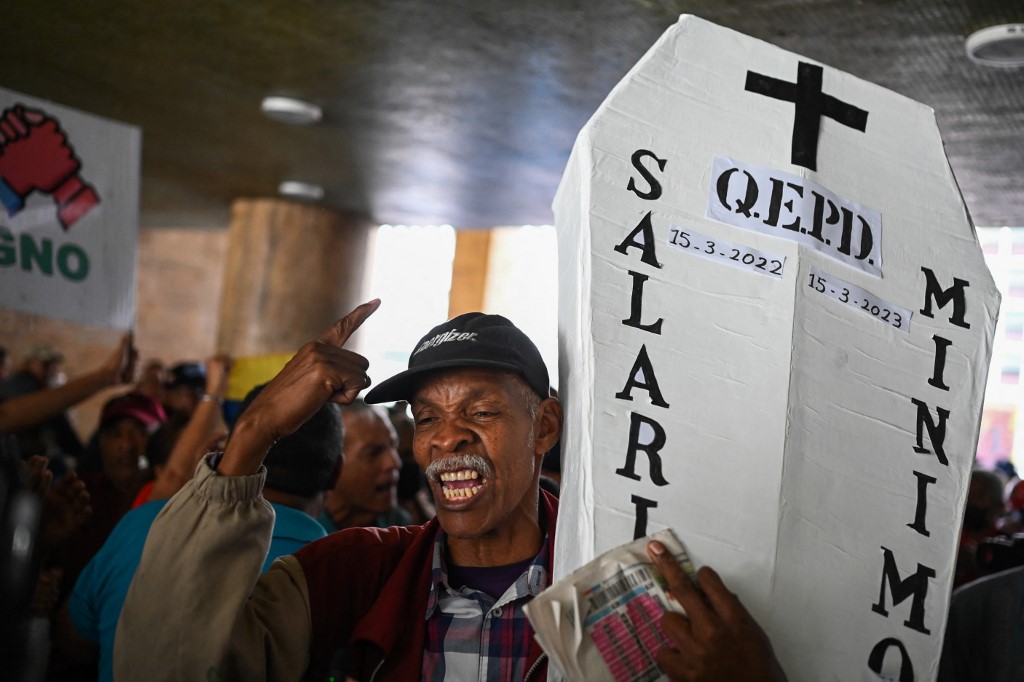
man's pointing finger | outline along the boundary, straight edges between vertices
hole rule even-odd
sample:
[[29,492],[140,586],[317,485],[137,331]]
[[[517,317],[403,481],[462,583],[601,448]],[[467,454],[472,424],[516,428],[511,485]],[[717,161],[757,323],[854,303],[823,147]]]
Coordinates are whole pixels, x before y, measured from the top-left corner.
[[362,325],[365,320],[377,310],[381,303],[380,299],[374,299],[366,303],[360,305],[347,315],[339,320],[318,339],[321,343],[327,343],[339,348],[343,347],[353,333]]

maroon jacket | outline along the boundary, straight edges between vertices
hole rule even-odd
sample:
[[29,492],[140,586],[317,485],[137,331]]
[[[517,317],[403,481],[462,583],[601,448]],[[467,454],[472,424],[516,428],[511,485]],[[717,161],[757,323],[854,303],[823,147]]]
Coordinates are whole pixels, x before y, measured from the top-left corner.
[[[307,680],[325,680],[336,652],[347,647],[351,651],[347,672],[361,680],[412,680],[421,678],[426,629],[425,617],[431,584],[433,548],[439,526],[436,518],[421,526],[344,529],[308,545],[295,554],[304,572],[310,599],[312,639]],[[554,542],[558,499],[541,489],[541,507],[550,540]],[[528,672],[543,652],[534,640],[531,645],[525,668]],[[546,661],[531,676],[531,680],[546,680]]]

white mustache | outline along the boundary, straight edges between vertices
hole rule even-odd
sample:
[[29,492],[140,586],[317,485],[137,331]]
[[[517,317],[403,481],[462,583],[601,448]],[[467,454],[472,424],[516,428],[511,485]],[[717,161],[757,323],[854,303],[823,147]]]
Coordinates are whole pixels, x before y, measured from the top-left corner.
[[425,475],[431,483],[440,483],[440,474],[463,470],[472,470],[477,472],[481,478],[486,479],[493,478],[493,470],[489,461],[479,455],[473,454],[458,455],[436,460],[426,467]]

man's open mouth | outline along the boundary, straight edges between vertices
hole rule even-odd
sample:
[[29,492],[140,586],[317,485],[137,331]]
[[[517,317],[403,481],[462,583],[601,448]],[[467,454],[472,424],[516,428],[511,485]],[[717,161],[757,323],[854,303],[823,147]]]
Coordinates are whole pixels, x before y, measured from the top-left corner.
[[457,471],[443,472],[439,476],[442,486],[442,491],[446,500],[453,501],[470,499],[478,493],[486,482],[477,471],[470,469],[462,469]]

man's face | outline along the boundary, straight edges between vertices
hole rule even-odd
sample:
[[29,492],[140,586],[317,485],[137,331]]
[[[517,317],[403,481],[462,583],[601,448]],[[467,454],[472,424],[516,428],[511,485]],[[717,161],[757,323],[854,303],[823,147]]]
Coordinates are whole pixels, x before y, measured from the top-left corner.
[[397,504],[397,486],[400,463],[395,446],[396,437],[390,421],[371,408],[357,411],[343,410],[344,442],[344,463],[335,491],[354,512],[370,512],[376,515],[385,514]]
[[130,480],[139,473],[139,457],[144,454],[148,438],[147,432],[140,422],[130,417],[123,417],[104,427],[99,433],[99,444],[103,470],[110,479],[116,481]]
[[429,376],[418,389],[411,404],[415,428],[413,448],[417,463],[426,471],[436,501],[438,520],[452,538],[471,540],[510,533],[513,538],[521,524],[537,524],[537,483],[541,458],[553,442],[548,423],[530,414],[521,381],[511,372],[474,368],[453,370]]

